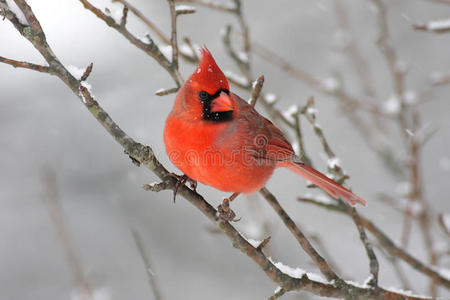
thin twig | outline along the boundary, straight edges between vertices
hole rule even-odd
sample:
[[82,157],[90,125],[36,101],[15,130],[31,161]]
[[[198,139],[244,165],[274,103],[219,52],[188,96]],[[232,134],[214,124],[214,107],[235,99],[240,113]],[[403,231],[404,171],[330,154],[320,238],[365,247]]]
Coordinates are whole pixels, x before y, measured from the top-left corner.
[[425,23],[421,23],[413,24],[413,29],[418,30],[431,32],[441,34],[450,32],[450,19],[446,19],[442,20],[437,20],[429,21]]
[[[184,39],[183,40],[188,47],[192,53],[193,56],[191,60],[190,61],[194,63],[198,63],[200,60],[200,59],[197,53],[197,49],[195,49],[191,41],[188,37],[184,37]],[[186,57],[183,53],[182,51],[181,53],[184,59]]]
[[294,114],[293,117],[295,122],[295,126],[294,131],[295,129],[296,140],[299,152],[298,155],[301,161],[311,166],[313,166],[313,164],[306,152],[303,141],[303,136],[301,130],[301,125],[300,118],[299,114]]
[[[250,54],[251,46],[249,34],[249,29],[245,19],[243,15],[242,5],[241,0],[233,0],[233,1],[235,5],[234,13],[237,15],[239,23],[241,28],[243,39],[244,49],[246,56],[247,61],[250,61]],[[249,69],[250,71],[250,67],[249,65]]]
[[414,291],[411,287],[410,283],[409,283],[407,274],[404,273],[399,263],[400,261],[398,258],[392,255],[384,249],[381,245],[377,244],[374,245],[379,247],[378,248],[384,257],[390,262],[396,274],[402,285],[402,289],[411,291],[415,292]]
[[270,300],[275,300],[279,298],[285,294],[286,293],[286,289],[285,291],[282,287],[279,287],[272,296],[267,299]]
[[358,230],[360,234],[360,239],[364,245],[365,249],[366,249],[366,253],[369,259],[370,272],[372,276],[368,284],[374,287],[378,289],[378,280],[379,268],[379,264],[371,243],[369,241],[366,234],[359,215],[353,206],[351,209],[351,215]]
[[171,22],[171,37],[172,55],[172,59],[171,66],[174,70],[179,78],[179,82],[182,82],[181,76],[179,73],[178,66],[179,68],[178,59],[178,55],[179,49],[178,51],[177,30],[177,13],[175,7],[175,1],[173,0],[168,0],[170,10]]
[[138,38],[131,33],[127,30],[126,26],[121,26],[115,22],[114,18],[104,13],[99,9],[93,5],[87,0],[79,0],[83,5],[87,9],[96,15],[100,19],[104,21],[109,27],[113,28],[123,35],[127,40],[150,56],[158,62],[169,74],[173,79],[177,85],[177,86],[181,86],[182,82],[183,82],[179,73],[178,70],[173,68],[172,64],[164,55],[159,48],[148,35],[146,36],[148,43]]
[[169,190],[172,188],[171,183],[172,182],[166,181],[162,181],[162,182],[150,184],[145,184],[143,185],[143,189],[147,191],[159,192],[165,190]]
[[131,228],[132,235],[134,239],[137,248],[144,263],[147,275],[149,285],[153,292],[155,300],[161,300],[162,298],[160,290],[158,281],[157,280],[151,264],[150,258],[146,251],[141,237],[137,231],[133,228]]
[[255,248],[259,251],[263,251],[262,250],[269,242],[271,238],[270,236],[266,238],[260,242],[260,244]]
[[264,75],[260,75],[256,81],[254,82],[252,94],[250,101],[250,105],[254,107],[255,106],[261,92],[264,82]]
[[51,72],[51,68],[47,66],[44,66],[31,63],[22,61],[18,61],[13,59],[10,59],[0,56],[0,62],[11,65],[15,68],[24,68],[44,73],[49,73]]
[[91,284],[87,279],[85,275],[78,255],[71,241],[67,223],[66,224],[65,216],[61,207],[56,181],[55,174],[49,170],[45,170],[42,175],[42,179],[45,189],[45,196],[44,200],[52,222],[57,234],[58,240],[61,242],[67,263],[72,274],[78,292],[83,298],[81,299],[93,299],[93,293]]
[[85,70],[80,79],[80,81],[86,81],[92,71],[93,66],[93,62],[92,64],[91,62]]
[[[394,155],[394,151],[385,143],[379,137],[379,132],[375,132],[372,128],[378,128],[377,124],[368,123],[365,119],[359,116],[355,111],[361,109],[377,116],[384,114],[380,108],[369,99],[359,101],[354,97],[343,91],[339,88],[334,90],[330,89],[328,92],[324,90],[322,82],[311,74],[293,65],[292,62],[285,59],[276,53],[254,41],[251,48],[254,49],[255,53],[277,66],[282,70],[291,75],[293,79],[303,82],[312,89],[336,98],[341,102],[343,111],[354,125],[359,132],[361,136],[366,142],[377,154],[388,168],[396,175],[402,174],[402,167],[399,163],[400,160]],[[273,106],[264,103],[266,109],[273,110]],[[272,114],[276,116],[278,114]],[[285,123],[289,125],[287,121]]]
[[[146,166],[162,180],[168,182],[173,191],[176,186],[176,180],[155,157],[152,148],[136,142],[121,129],[102,108],[89,91],[80,81],[73,77],[59,61],[47,43],[46,39],[38,20],[24,0],[15,0],[23,12],[28,21],[32,20],[31,31],[24,30],[27,25],[19,25],[14,23],[17,17],[14,18],[14,13],[7,11],[6,16],[15,26],[17,30],[35,46],[49,64],[54,67],[54,75],[58,76],[80,99],[98,121],[115,139],[132,159],[142,165]],[[323,283],[311,280],[305,275],[300,278],[294,278],[282,272],[261,252],[254,247],[228,222],[222,220],[217,217],[217,211],[198,194],[184,186],[179,189],[179,194],[185,198],[225,233],[233,244],[237,248],[258,264],[267,276],[287,291],[298,290],[309,291],[321,296],[334,297],[347,297],[348,293],[335,285]],[[420,297],[407,297],[402,294],[381,289],[376,293],[371,288],[362,288],[351,284],[347,284],[356,299],[374,299],[381,297],[420,299]],[[106,18],[105,22],[110,26],[116,29],[115,25],[108,24],[111,20]],[[5,0],[0,0],[1,4]],[[95,9],[93,13],[98,13]]]
[[177,0],[177,2],[181,3],[181,2],[197,4],[197,5],[201,5],[205,7],[221,11],[230,12],[234,12],[236,8],[235,7],[234,3],[230,2],[229,4],[223,4],[219,2],[215,2],[208,0]]
[[123,7],[121,21],[120,20],[120,25],[121,27],[125,27],[126,25],[128,13],[128,8],[125,4]]
[[[351,208],[351,216],[358,230],[360,235],[360,239],[366,249],[366,253],[369,259],[370,263],[369,265],[372,278],[370,282],[371,285],[376,288],[378,287],[378,278],[379,266],[378,261],[371,245],[367,237],[359,216],[355,208]],[[307,102],[307,108],[304,112],[305,116],[312,125],[317,136],[321,142],[324,150],[330,160],[332,159],[336,159],[336,156],[332,150],[324,135],[322,130],[316,122],[316,117],[314,111],[314,100],[311,96]],[[342,168],[336,163],[332,167],[329,163],[328,169],[339,179],[337,180],[345,178]]]
[[290,231],[294,236],[304,250],[311,258],[320,270],[325,277],[329,280],[334,280],[338,283],[345,284],[331,268],[326,261],[314,248],[302,232],[295,223],[281,206],[273,194],[266,188],[263,188],[259,191],[279,216],[283,222]]
[[[431,267],[428,266],[408,253],[400,246],[398,246],[385,234],[371,221],[360,214],[361,223],[378,241],[390,254],[403,260],[414,269],[430,277],[435,279],[438,283],[447,288],[450,289],[450,279],[446,278]],[[310,198],[298,198],[299,201],[316,205],[329,210],[346,214],[351,216],[350,206],[330,204],[316,201]]]
[[[419,155],[421,144],[418,140],[416,132],[419,127],[419,116],[417,110],[408,108],[405,102],[405,81],[406,69],[399,60],[397,52],[391,41],[388,28],[387,15],[387,10],[382,0],[371,0],[376,6],[378,10],[378,25],[380,29],[378,43],[387,62],[388,67],[391,72],[394,85],[394,92],[400,103],[400,109],[398,113],[398,123],[403,139],[404,143],[408,148],[411,157],[409,165],[410,173],[410,181],[412,190],[408,197],[408,204],[405,211],[404,216],[402,239],[402,246],[406,247],[410,236],[413,216],[412,208],[417,204],[421,205],[421,210],[418,219],[422,233],[430,264],[435,265],[437,261],[437,257],[433,248],[433,244],[429,219],[429,212],[423,194],[423,189],[419,169],[420,159]],[[436,280],[433,279],[430,285],[430,292],[434,298],[436,295]]]
[[347,8],[343,2],[338,0],[333,1],[338,21],[339,26],[342,33],[348,35],[348,40],[343,52],[348,55],[349,59],[356,74],[358,79],[359,79],[364,90],[365,95],[369,97],[374,97],[375,95],[374,89],[372,85],[372,81],[370,77],[369,67],[367,62],[362,55],[353,35],[348,19]]
[[170,40],[166,36],[157,26],[134,6],[129,3],[128,1],[124,0],[111,0],[114,2],[119,2],[123,4],[137,17],[145,24],[166,44],[170,44]]
[[327,261],[330,266],[336,273],[341,274],[342,277],[347,277],[345,278],[353,279],[346,276],[343,276],[344,272],[340,269],[338,264],[332,257],[332,255],[324,243],[323,240],[320,235],[313,232],[308,232],[306,235],[308,236],[309,240],[311,240],[316,246],[323,255],[325,257],[327,257]]
[[[313,127],[314,132],[321,143],[324,150],[329,160],[336,160],[336,156],[329,144],[324,134],[322,129],[316,120],[315,110],[314,105],[315,105],[313,97],[309,97],[305,109],[300,110],[300,113],[303,114],[308,121]],[[341,183],[349,177],[344,174],[342,169],[338,163],[332,164],[334,165],[328,164],[328,169],[332,174],[336,178],[334,178],[337,182]]]
[[159,90],[155,92],[155,95],[159,96],[163,96],[175,93],[180,89],[177,86],[176,88],[164,89],[159,89]]
[[228,54],[233,60],[236,64],[240,70],[241,72],[249,83],[252,82],[252,77],[250,71],[250,66],[249,61],[247,56],[244,58],[237,53],[234,49],[231,43],[231,39],[232,27],[233,26],[230,25],[226,26],[225,32],[222,37],[222,40],[224,44],[226,50]]
[[[55,73],[62,81],[67,84],[94,116],[124,149],[127,154],[140,164],[144,165],[164,181],[168,181],[173,191],[176,187],[176,180],[155,157],[151,148],[136,142],[125,133],[110,117],[101,107],[97,101],[93,98],[88,89],[72,76],[56,58],[47,42],[37,19],[29,6],[27,11],[23,8],[26,3],[22,0],[15,0],[21,4],[22,11],[26,12],[29,18],[34,18],[36,32],[29,35],[25,34],[21,25],[17,28],[21,34],[32,42],[38,50],[42,51],[42,54],[50,65],[56,64]],[[342,292],[332,285],[313,281],[306,277],[298,278],[293,278],[277,269],[269,259],[260,251],[247,242],[232,225],[217,218],[217,211],[198,194],[192,191],[185,186],[183,186],[177,191],[214,223],[221,228],[224,233],[232,240],[234,245],[256,262],[267,275],[270,278],[279,284],[282,284],[284,289],[289,290],[301,289],[316,293],[323,296],[332,296],[337,297],[342,296]],[[371,294],[370,290],[359,289],[361,294],[366,296]],[[34,37],[34,35],[39,35],[40,39]]]

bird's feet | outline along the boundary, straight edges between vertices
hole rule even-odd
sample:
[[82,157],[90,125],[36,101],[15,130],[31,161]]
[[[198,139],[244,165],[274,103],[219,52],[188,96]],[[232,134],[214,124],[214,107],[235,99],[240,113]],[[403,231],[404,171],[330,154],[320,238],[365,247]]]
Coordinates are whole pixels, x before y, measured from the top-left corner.
[[170,173],[177,181],[175,188],[173,198],[174,203],[176,199],[176,196],[180,188],[187,182],[189,182],[191,189],[193,189],[194,192],[196,192],[197,185],[197,181],[194,180],[184,174],[182,175],[178,175],[174,173]]
[[224,199],[221,205],[219,205],[217,209],[219,214],[219,217],[223,220],[228,221],[232,221],[236,222],[240,220],[241,218],[236,219],[236,215],[234,211],[230,208],[230,203],[233,199],[237,197],[238,193],[234,193],[231,197],[227,198]]

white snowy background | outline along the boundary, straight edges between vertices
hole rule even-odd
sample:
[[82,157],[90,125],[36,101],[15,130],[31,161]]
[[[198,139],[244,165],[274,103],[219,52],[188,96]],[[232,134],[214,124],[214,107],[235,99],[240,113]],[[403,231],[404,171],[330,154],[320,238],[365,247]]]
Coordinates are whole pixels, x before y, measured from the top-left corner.
[[[153,299],[144,266],[130,231],[131,227],[136,228],[142,236],[164,299],[266,299],[277,287],[250,259],[232,247],[230,241],[220,234],[212,233],[209,221],[181,197],[173,204],[171,192],[150,193],[142,190],[142,184],[157,181],[156,177],[145,169],[134,166],[118,144],[113,140],[65,85],[55,77],[0,64],[0,299],[72,299],[75,287],[72,276],[44,203],[45,189],[43,174],[46,169],[54,170],[60,199],[73,244],[85,273],[97,291],[98,299]],[[172,106],[174,95],[162,97],[154,96],[155,90],[173,87],[172,79],[156,63],[74,0],[29,0],[45,31],[48,41],[64,64],[83,68],[93,61],[94,69],[88,80],[101,104],[124,130],[137,140],[152,147],[160,160],[173,171],[163,148],[162,130],[165,118]],[[252,38],[323,80],[337,70],[347,77],[346,85],[350,91],[360,92],[360,87],[345,57],[336,50],[336,14],[331,0],[303,1],[244,1],[243,7]],[[308,96],[315,95],[319,122],[343,166],[351,177],[348,182],[356,192],[370,203],[358,211],[369,217],[396,241],[401,238],[402,216],[378,201],[379,192],[395,193],[400,184],[388,174],[357,132],[339,111],[334,99],[318,94],[255,55],[252,59],[254,75],[265,74],[264,91],[277,94],[280,98],[279,107],[286,110],[293,104],[304,104]],[[429,86],[431,73],[450,71],[450,33],[440,35],[412,30],[411,22],[450,18],[450,6],[419,0],[387,1],[389,23],[393,42],[408,69],[407,86],[420,91]],[[354,225],[349,218],[296,202],[296,196],[319,191],[307,189],[303,180],[284,170],[278,170],[268,185],[297,223],[308,232],[320,235],[332,259],[338,263],[344,278],[363,283],[369,275],[367,259]],[[420,106],[422,121],[438,130],[422,151],[426,199],[434,213],[450,213],[450,107],[448,87],[438,87],[433,100]],[[319,273],[264,200],[253,197],[238,197],[232,206],[242,220],[234,225],[249,238],[261,240],[261,220],[269,219],[272,229],[270,254],[273,261],[312,272]],[[346,0],[345,5],[360,47],[370,66],[370,75],[376,88],[378,101],[387,101],[392,93],[392,83],[384,60],[374,43],[378,32],[375,13],[368,1]],[[235,64],[226,56],[219,31],[228,23],[237,24],[233,16],[198,7],[197,14],[179,17],[179,37],[188,36],[201,45],[206,44],[222,68],[236,72]],[[0,56],[43,63],[36,50],[6,20],[0,22]],[[170,24],[167,1],[130,1],[168,33]],[[325,170],[326,162],[319,142],[305,122],[306,147],[317,168]],[[380,284],[386,287],[400,287],[399,282],[390,264],[377,251],[380,262]],[[406,265],[401,265],[417,293],[426,293],[429,280]],[[417,226],[413,226],[413,236],[408,250],[415,256],[426,260]],[[216,206],[226,194],[200,184],[198,191]],[[143,36],[148,30],[130,16],[129,29],[138,36]],[[305,293],[290,293],[282,299],[317,298]],[[180,69],[186,79],[195,66],[182,63]],[[107,1],[92,1],[100,8],[118,6]],[[445,242],[445,236],[434,227],[436,241]],[[440,296],[450,298],[450,291],[441,288]],[[236,91],[246,99],[249,93]]]

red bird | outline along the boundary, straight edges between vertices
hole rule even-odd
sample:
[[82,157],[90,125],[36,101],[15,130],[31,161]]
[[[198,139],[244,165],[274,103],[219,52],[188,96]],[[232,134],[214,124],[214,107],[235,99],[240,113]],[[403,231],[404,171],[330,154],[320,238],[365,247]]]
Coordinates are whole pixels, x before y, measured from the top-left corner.
[[224,191],[234,193],[229,200],[234,199],[239,193],[250,194],[264,187],[274,170],[281,167],[287,168],[315,184],[335,198],[341,198],[352,205],[357,203],[366,204],[364,200],[300,160],[296,155],[291,145],[280,130],[270,121],[261,115],[250,105],[238,96],[230,92],[227,79],[216,63],[210,52],[206,47],[201,49],[202,57],[200,64],[191,76],[180,89],[176,97],[173,108],[166,120],[164,132],[164,139],[166,150],[171,161],[186,175],[191,179]]

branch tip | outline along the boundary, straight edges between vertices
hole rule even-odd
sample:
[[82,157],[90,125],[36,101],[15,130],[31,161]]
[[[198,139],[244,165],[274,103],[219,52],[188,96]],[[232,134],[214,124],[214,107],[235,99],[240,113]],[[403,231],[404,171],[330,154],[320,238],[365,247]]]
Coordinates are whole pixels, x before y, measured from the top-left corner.
[[158,192],[171,189],[171,183],[168,181],[161,181],[163,182],[147,184],[143,184],[143,189],[147,191]]
[[269,236],[262,241],[261,242],[256,248],[257,251],[262,251],[262,250],[269,242],[271,238],[271,236]]
[[93,67],[93,63],[91,62],[86,69],[80,79],[80,81],[84,81],[87,80],[87,79],[91,72]]
[[261,92],[264,82],[264,76],[263,74],[259,76],[257,80],[253,82],[253,86],[252,95],[250,102],[250,105],[254,107],[255,106]]
[[176,8],[175,9],[176,13],[177,16],[182,15],[192,14],[196,12],[196,9],[193,7],[182,5],[178,5],[174,7]]
[[125,27],[127,21],[128,11],[129,10],[127,5],[124,5],[122,12],[122,15],[120,25],[121,27]]
[[179,88],[177,87],[173,87],[175,88],[165,89],[160,89],[155,92],[155,95],[159,96],[163,96],[171,94],[178,92]]
[[269,300],[275,300],[279,298],[284,295],[287,291],[282,287],[278,287],[275,291],[274,295],[272,295],[272,296],[267,299]]

